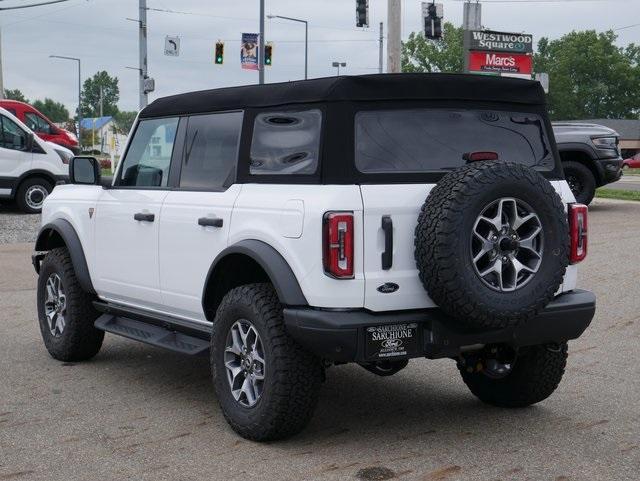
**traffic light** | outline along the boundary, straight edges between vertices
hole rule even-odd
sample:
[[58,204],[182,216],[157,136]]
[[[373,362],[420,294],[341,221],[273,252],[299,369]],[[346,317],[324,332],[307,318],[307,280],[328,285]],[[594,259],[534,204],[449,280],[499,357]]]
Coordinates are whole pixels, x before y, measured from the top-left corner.
[[356,0],[356,27],[369,27],[369,0]]
[[443,7],[441,3],[436,4],[435,2],[428,3],[424,2],[422,5],[424,24],[424,30],[426,38],[434,40],[438,40],[442,38],[442,29]]
[[220,41],[216,43],[215,50],[215,56],[214,60],[215,64],[220,65],[222,65],[224,61],[224,43]]
[[272,44],[269,43],[265,45],[264,61],[264,65],[267,66],[271,66],[272,64],[272,58],[273,48]]

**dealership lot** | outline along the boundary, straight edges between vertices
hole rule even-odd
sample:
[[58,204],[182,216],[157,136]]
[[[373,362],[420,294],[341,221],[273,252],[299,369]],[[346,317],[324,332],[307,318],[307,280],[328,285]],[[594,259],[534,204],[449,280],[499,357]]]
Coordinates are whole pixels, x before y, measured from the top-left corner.
[[87,479],[124,480],[276,479],[280,480],[387,479],[382,474],[408,480],[484,479],[581,480],[637,479],[640,463],[640,301],[639,203],[595,200],[590,217],[590,257],[581,266],[579,286],[596,292],[599,309],[591,327],[580,340],[570,343],[570,356],[565,380],[551,398],[537,406],[516,412],[483,406],[466,390],[452,361],[411,361],[409,368],[390,378],[379,378],[354,365],[329,368],[316,415],[307,430],[286,442],[259,444],[243,440],[230,430],[215,402],[206,357],[189,358],[109,335],[100,354],[91,363],[60,363],[50,358],[42,345],[35,315],[35,274],[30,264],[31,243],[34,220],[0,209],[0,319],[0,480]]

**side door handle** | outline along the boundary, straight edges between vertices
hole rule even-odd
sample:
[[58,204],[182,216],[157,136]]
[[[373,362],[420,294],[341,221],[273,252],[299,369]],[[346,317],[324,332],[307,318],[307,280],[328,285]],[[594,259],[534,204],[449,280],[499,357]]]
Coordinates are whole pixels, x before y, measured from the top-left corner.
[[211,217],[202,217],[198,219],[198,225],[206,227],[212,227],[221,228],[223,225],[223,219],[219,218]]
[[387,270],[391,269],[393,260],[393,225],[391,217],[387,215],[382,217],[381,226],[384,233],[384,239],[385,249],[381,256],[381,262],[383,270]]
[[134,220],[138,221],[147,222],[154,222],[155,218],[155,215],[151,213],[137,213],[135,214],[134,215]]

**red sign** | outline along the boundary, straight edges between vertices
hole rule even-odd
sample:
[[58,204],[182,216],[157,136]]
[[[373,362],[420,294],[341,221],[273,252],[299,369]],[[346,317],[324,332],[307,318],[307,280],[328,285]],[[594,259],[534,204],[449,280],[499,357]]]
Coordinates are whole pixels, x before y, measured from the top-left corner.
[[469,59],[469,70],[472,72],[501,74],[502,73],[515,74],[532,74],[532,56],[524,54],[516,54],[499,52],[477,51],[471,51]]

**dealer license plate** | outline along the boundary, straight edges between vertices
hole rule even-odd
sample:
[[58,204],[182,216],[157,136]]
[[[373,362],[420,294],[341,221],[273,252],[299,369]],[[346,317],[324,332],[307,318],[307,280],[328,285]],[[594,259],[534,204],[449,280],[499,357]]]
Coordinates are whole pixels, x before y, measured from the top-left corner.
[[397,357],[413,356],[417,354],[419,346],[418,337],[418,323],[406,323],[404,324],[398,324],[375,326],[366,328],[366,357],[369,359],[389,359]]

